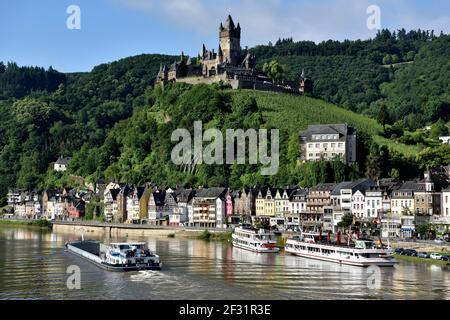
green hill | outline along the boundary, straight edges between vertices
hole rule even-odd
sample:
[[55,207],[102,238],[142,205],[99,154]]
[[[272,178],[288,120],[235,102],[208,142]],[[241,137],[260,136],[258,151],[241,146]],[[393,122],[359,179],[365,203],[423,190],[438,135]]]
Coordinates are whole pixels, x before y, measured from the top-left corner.
[[[151,181],[164,185],[227,185],[238,187],[259,184],[283,185],[300,183],[307,185],[325,181],[338,181],[363,176],[368,172],[381,176],[389,176],[394,168],[402,179],[419,176],[424,166],[449,163],[450,152],[444,147],[422,150],[425,146],[422,131],[400,138],[404,128],[414,129],[437,119],[448,121],[448,36],[435,37],[417,33],[391,35],[384,32],[374,40],[315,44],[286,41],[273,46],[260,46],[252,49],[261,62],[278,59],[290,67],[289,76],[295,77],[300,68],[306,65],[313,74],[315,98],[292,95],[249,91],[233,91],[221,85],[204,85],[192,86],[179,83],[153,88],[154,79],[160,64],[170,64],[179,57],[160,55],[140,55],[101,65],[86,73],[61,74],[52,69],[32,68],[0,63],[0,202],[10,187],[55,187],[69,184],[71,174],[93,181],[102,178],[133,183]],[[202,120],[206,128],[249,128],[272,127],[281,129],[281,156],[279,173],[272,177],[260,177],[258,166],[243,165],[178,167],[171,163],[170,155],[174,144],[170,140],[171,133],[178,128],[192,128],[195,120]],[[298,165],[298,133],[309,124],[344,123],[357,127],[360,144],[358,166],[344,169],[338,162]],[[374,118],[384,104],[398,124],[384,132]],[[54,173],[50,164],[61,155],[72,157],[69,170],[66,174]],[[414,61],[394,69],[382,67],[381,61],[386,54],[399,55],[399,62]]]
[[346,123],[369,135],[380,145],[385,145],[394,150],[408,156],[416,155],[422,148],[416,145],[405,145],[383,137],[381,134],[383,130],[382,126],[373,119],[336,106],[322,100],[308,97],[266,92],[258,92],[246,90],[232,92],[232,95],[254,97],[259,105],[263,107],[263,113],[267,118],[268,123],[272,126],[290,134],[306,129],[309,124]]

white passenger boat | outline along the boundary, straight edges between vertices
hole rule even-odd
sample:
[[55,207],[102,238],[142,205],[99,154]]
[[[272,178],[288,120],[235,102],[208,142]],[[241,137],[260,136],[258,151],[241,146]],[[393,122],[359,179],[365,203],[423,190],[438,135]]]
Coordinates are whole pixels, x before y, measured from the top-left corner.
[[394,266],[397,262],[393,257],[390,249],[384,247],[378,248],[373,240],[356,240],[349,245],[342,245],[337,243],[333,243],[328,239],[321,241],[322,237],[318,234],[312,233],[303,233],[299,236],[293,237],[287,240],[285,248],[286,252],[302,257],[326,261],[355,266],[366,267],[374,265],[390,267]]
[[97,241],[73,241],[65,244],[68,251],[89,261],[104,269],[112,271],[127,271],[150,270],[160,270],[162,265],[159,256],[150,251],[146,246],[146,244],[138,242],[132,243],[120,243],[102,244]]
[[279,252],[279,248],[276,246],[275,233],[261,229],[257,229],[247,226],[235,228],[235,229],[232,235],[232,242],[233,246],[239,248],[248,250],[260,253],[275,253]]

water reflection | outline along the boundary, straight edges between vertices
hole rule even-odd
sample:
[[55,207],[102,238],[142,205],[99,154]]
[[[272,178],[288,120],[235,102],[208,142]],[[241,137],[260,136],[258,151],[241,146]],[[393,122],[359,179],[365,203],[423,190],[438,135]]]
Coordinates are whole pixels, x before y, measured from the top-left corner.
[[[229,243],[203,241],[194,239],[138,237],[130,240],[147,242],[151,250],[155,251],[160,255],[163,262],[163,272],[149,271],[134,273],[115,273],[103,271],[90,263],[68,253],[63,248],[66,241],[79,239],[79,235],[55,233],[37,229],[25,228],[0,227],[0,298],[53,299],[349,299],[448,299],[450,295],[450,271],[438,266],[403,262],[394,268],[381,268],[381,290],[370,290],[367,285],[368,274],[366,269],[307,259],[287,254],[259,254],[232,247]],[[74,264],[80,266],[82,273],[82,291],[69,291],[66,287],[66,267]],[[89,234],[90,239],[102,240],[101,236]],[[127,239],[108,239],[108,241],[123,241]]]

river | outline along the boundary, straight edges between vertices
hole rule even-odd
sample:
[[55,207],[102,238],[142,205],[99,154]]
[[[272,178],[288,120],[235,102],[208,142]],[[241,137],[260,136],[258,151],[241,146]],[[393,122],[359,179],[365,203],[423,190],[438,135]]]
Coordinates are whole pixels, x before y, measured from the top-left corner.
[[[129,239],[147,242],[150,248],[161,256],[163,271],[147,271],[128,273],[116,273],[105,271],[65,251],[64,245],[67,240],[78,240],[79,236],[26,227],[0,226],[0,299],[148,299],[153,300],[168,299],[257,300],[287,299],[450,299],[450,269],[432,265],[401,262],[394,268],[381,268],[380,287],[374,289],[368,284],[371,274],[365,269],[306,259],[282,253],[266,255],[253,253],[235,248],[227,243],[206,241],[183,238],[160,238],[144,237]],[[66,284],[68,279],[67,268],[73,265],[79,266],[81,271],[81,289],[69,290]],[[90,235],[86,237],[91,239],[106,240]]]

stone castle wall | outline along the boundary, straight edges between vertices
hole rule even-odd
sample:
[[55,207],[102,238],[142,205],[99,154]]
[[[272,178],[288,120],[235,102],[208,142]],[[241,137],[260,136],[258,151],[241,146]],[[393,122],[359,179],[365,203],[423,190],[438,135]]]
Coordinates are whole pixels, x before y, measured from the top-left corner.
[[176,80],[177,82],[186,83],[194,85],[201,84],[208,84],[218,83],[222,81],[231,85],[232,89],[250,89],[262,91],[278,92],[287,93],[300,94],[299,90],[291,89],[291,90],[271,84],[258,81],[245,80],[239,79],[228,79],[225,73],[220,75],[209,77],[205,77],[201,76],[180,78]]

